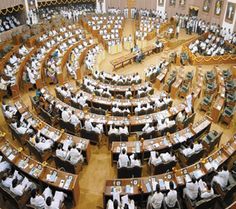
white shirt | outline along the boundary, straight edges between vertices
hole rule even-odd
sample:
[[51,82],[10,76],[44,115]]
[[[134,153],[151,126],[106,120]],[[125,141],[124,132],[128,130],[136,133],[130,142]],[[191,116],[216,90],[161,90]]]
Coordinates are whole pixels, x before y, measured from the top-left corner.
[[229,171],[223,171],[225,170],[218,172],[218,173],[215,177],[214,175],[213,181],[217,182],[222,188],[225,188],[227,186],[229,178]]
[[175,190],[170,190],[167,195],[165,199],[166,205],[167,203],[167,206],[171,208],[174,207],[177,201],[177,191]]
[[70,119],[70,122],[75,126],[77,126],[79,123],[81,127],[81,123],[78,117],[74,114],[73,114]]
[[83,159],[83,157],[79,151],[77,149],[73,148],[69,151],[68,150],[67,158],[74,166],[75,164]]
[[127,167],[128,166],[129,158],[127,154],[122,154],[122,152],[119,156],[119,158],[118,162],[121,168],[122,167]]
[[164,196],[160,191],[159,193],[155,192],[151,199],[151,204],[154,209],[160,209],[162,205],[162,201],[163,201]]
[[44,207],[45,203],[45,201],[43,197],[44,196],[38,195],[37,194],[35,198],[31,197],[30,200],[30,204],[37,207]]
[[61,116],[63,121],[65,122],[69,122],[70,121],[70,117],[69,113],[65,110],[63,111],[62,112],[62,116]]
[[198,191],[199,185],[198,187],[198,182],[193,183],[191,182],[189,183],[187,183],[186,186],[185,194],[189,196],[191,200],[195,200],[198,196]]

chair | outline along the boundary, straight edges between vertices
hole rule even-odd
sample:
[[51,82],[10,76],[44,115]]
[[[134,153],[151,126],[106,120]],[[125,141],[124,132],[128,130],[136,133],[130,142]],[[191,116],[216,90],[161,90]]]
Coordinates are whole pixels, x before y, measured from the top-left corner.
[[16,139],[17,139],[18,143],[19,141],[21,145],[25,145],[29,139],[30,137],[28,133],[24,134],[19,134],[11,124],[8,124],[8,126],[11,132],[13,140]]
[[171,161],[169,162],[164,163],[166,162],[164,162],[159,164],[155,166],[151,164],[151,175],[155,175],[162,174],[173,170],[171,169],[176,166],[177,161]]
[[118,168],[117,169],[117,178],[131,178],[132,176],[131,171],[130,173],[130,168],[126,167],[120,167]]
[[202,140],[202,143],[204,147],[205,147],[208,152],[209,153],[214,150],[215,146],[219,147],[220,140],[223,133],[224,132],[218,132],[214,130],[210,131]]
[[60,157],[54,156],[54,158],[55,164],[57,168],[63,168],[66,172],[76,174],[80,171],[82,165],[76,164],[78,165],[74,165],[69,162],[69,161],[61,159]]
[[208,95],[206,96],[205,96],[200,104],[200,110],[207,111],[210,109],[213,98],[213,96]]
[[226,97],[226,105],[232,107],[234,107],[236,103],[236,92],[232,93],[228,93]]
[[179,160],[179,163],[185,167],[193,164],[200,160],[204,155],[205,154],[205,150],[204,149],[200,150],[200,151],[189,156],[185,156],[180,150],[177,152]]
[[139,139],[143,138],[144,140],[149,139],[156,138],[157,137],[157,133],[154,129],[152,132],[148,133],[145,132],[140,135]]
[[184,98],[187,96],[189,89],[189,84],[188,83],[183,85],[182,85],[179,91],[179,97]]
[[40,107],[37,102],[35,98],[30,96],[30,98],[32,109],[33,107],[38,115],[39,115],[41,111]]
[[101,137],[99,134],[93,131],[87,131],[86,129],[82,128],[80,131],[80,135],[82,138],[89,139],[91,143],[100,145]]
[[53,116],[45,110],[42,108],[40,108],[41,110],[39,115],[46,123],[51,124],[53,125],[51,126],[55,126],[58,122],[58,116]]
[[220,195],[223,200],[225,200],[229,201],[230,198],[231,200],[233,195],[236,191],[236,183],[235,179],[234,179],[232,174],[230,172],[228,184],[224,190],[218,183],[214,181],[213,186],[214,190]]
[[215,204],[219,202],[217,201],[220,201],[220,195],[215,195],[217,194],[213,195],[213,197],[206,199],[197,200],[193,201],[186,195],[184,199],[185,203],[185,204],[187,207],[187,209],[205,209],[214,208]]
[[50,149],[46,150],[43,152],[35,147],[34,144],[33,144],[29,141],[28,140],[26,144],[28,148],[31,156],[32,152],[33,153],[37,159],[38,160],[41,162],[46,161],[50,158],[52,154],[52,150]]
[[179,122],[177,125],[178,129],[181,130],[187,127],[192,123],[193,124],[195,117],[196,113],[192,113],[191,115],[186,118],[185,118],[183,122]]
[[224,111],[221,116],[221,121],[227,124],[228,125],[230,124],[232,119],[234,115],[234,108],[229,107],[225,107]]
[[74,126],[72,123],[63,121],[62,119],[59,119],[59,124],[60,128],[67,130],[65,131],[67,132],[74,135],[78,135],[79,131],[79,126]]
[[132,175],[134,178],[138,178],[142,176],[142,166],[134,166],[132,169]]

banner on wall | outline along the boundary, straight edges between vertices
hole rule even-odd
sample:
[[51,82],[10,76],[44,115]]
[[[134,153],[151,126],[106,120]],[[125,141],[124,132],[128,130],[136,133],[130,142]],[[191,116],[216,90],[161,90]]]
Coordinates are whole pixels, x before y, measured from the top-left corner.
[[228,2],[226,13],[226,18],[225,16],[226,20],[227,22],[227,20],[231,22],[232,21],[233,21],[235,13],[235,4],[231,2]]
[[176,2],[176,0],[169,0],[170,7],[171,6],[175,6]]
[[203,11],[205,12],[209,12],[210,8],[211,0],[204,0],[203,7]]
[[221,13],[223,2],[223,0],[216,0],[215,7],[215,15],[218,15],[218,17]]

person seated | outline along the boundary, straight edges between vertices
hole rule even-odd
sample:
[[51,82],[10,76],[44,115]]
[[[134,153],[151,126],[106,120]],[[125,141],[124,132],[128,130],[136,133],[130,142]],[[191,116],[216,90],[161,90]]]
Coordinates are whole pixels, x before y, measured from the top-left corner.
[[114,127],[116,126],[113,124],[112,125],[111,124],[108,132],[108,135],[115,134],[119,135],[117,134],[119,134],[119,129]]
[[129,131],[127,126],[123,124],[120,128],[119,126],[119,134],[122,134],[129,135]]
[[194,146],[192,142],[190,145],[190,147],[185,148],[180,151],[187,157],[191,155],[195,152],[194,150]]
[[13,122],[12,125],[18,133],[22,135],[25,134],[29,134],[33,133],[33,129],[29,128],[31,127],[31,125],[29,122],[28,125],[26,123],[19,121],[16,122]]
[[75,113],[75,112],[73,109],[72,112],[70,119],[70,123],[74,125],[75,127],[79,126],[77,127],[82,127],[81,122],[78,117]]
[[195,153],[197,153],[203,149],[203,146],[200,140],[199,140],[197,144],[196,142],[193,146],[193,149]]
[[3,103],[2,107],[3,105],[4,115],[9,119],[11,119],[16,115],[17,111],[16,107],[15,106],[5,105]]
[[154,131],[155,129],[155,128],[152,123],[146,123],[144,127],[143,126],[142,131],[146,133],[150,133]]
[[127,167],[129,163],[129,158],[127,154],[125,149],[122,149],[121,153],[119,155],[118,163],[119,167]]
[[200,195],[201,199],[206,199],[210,198],[214,195],[214,191],[212,187],[211,188],[211,184],[205,182],[200,179],[198,183],[199,185],[200,191]]
[[180,122],[181,123],[185,120],[187,116],[185,111],[182,112],[182,111],[178,113],[176,117],[176,122]]
[[50,147],[51,149],[54,143],[52,139],[47,139],[44,137],[40,135],[40,130],[37,135],[35,135],[32,137],[30,137],[30,141],[33,143],[36,148],[43,152],[46,150],[50,149]]
[[16,195],[17,196],[21,196],[25,193],[24,192],[28,190],[32,184],[33,183],[29,182],[29,180],[25,177],[21,183],[20,184],[17,178],[13,179],[12,184],[10,187],[10,191]]
[[75,165],[79,162],[83,163],[84,159],[82,154],[82,150],[78,148],[77,149],[75,144],[72,144],[74,145],[68,147],[68,150],[66,158],[70,163],[71,161],[71,164]]
[[131,155],[130,158],[130,166],[133,167],[137,166],[141,166],[141,163],[139,159],[138,158],[137,154],[135,153]]
[[149,204],[151,205],[152,209],[161,209],[163,203],[164,197],[164,195],[160,192],[160,188],[159,184],[156,184],[156,190],[152,197],[151,196]]
[[11,169],[11,167],[10,163],[9,163],[6,161],[4,161],[2,156],[0,156],[0,173],[6,172],[6,171]]
[[45,204],[45,200],[43,196],[44,195],[37,194],[37,190],[35,189],[34,188],[31,192],[30,203],[31,205],[37,208],[44,208]]
[[165,200],[166,205],[170,208],[174,208],[177,202],[177,192],[178,191],[174,190],[174,184],[171,180],[169,183],[169,185],[170,191],[168,192],[164,200]]
[[219,171],[216,176],[213,177],[212,182],[212,186],[214,182],[218,183],[222,189],[226,188],[226,187],[228,184],[229,176],[229,172],[226,165],[224,165],[222,171]]
[[64,201],[65,197],[66,197],[68,196],[64,193],[60,191],[56,191],[54,196],[53,198],[49,196],[49,197],[46,198],[46,200],[45,209],[54,209],[58,208],[57,209],[61,208],[61,206]]
[[62,113],[61,112],[61,117],[64,122],[70,122],[71,118],[71,116],[68,108],[64,107]]
[[183,195],[185,198],[185,194],[187,196],[193,201],[197,199],[199,192],[199,187],[198,182],[197,182],[195,177],[193,175],[192,180],[191,182],[187,182],[186,185],[186,186],[183,191]]
[[65,159],[67,154],[67,150],[66,152],[63,148],[63,144],[61,143],[60,142],[57,146],[56,152],[56,156],[62,159]]

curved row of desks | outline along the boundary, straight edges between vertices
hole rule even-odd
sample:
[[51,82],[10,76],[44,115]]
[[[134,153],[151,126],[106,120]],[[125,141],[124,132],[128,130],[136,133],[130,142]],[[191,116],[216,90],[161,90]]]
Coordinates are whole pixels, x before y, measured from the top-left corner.
[[138,201],[142,200],[155,191],[155,184],[159,183],[161,191],[169,190],[169,182],[173,181],[177,187],[184,186],[186,182],[190,178],[190,175],[194,175],[198,179],[203,177],[210,173],[214,169],[218,168],[229,159],[235,159],[236,143],[236,134],[226,144],[221,146],[221,147],[205,158],[201,160],[201,161],[187,167],[177,170],[175,169],[171,172],[153,176],[131,179],[121,179],[107,180],[105,183],[103,195],[104,201],[104,208],[106,208],[106,204],[108,199],[112,198],[113,192],[119,192],[121,196],[128,194],[130,198],[134,199],[134,200]]
[[35,182],[45,187],[50,186],[57,190],[62,191],[69,195],[72,199],[75,205],[77,205],[79,201],[80,190],[79,185],[78,175],[70,174],[72,173],[67,173],[49,166],[48,166],[46,162],[41,163],[35,160],[29,156],[22,152],[23,151],[22,147],[17,147],[5,140],[4,137],[1,137],[0,142],[0,152],[7,161],[9,162],[26,176],[33,180]]
[[151,150],[152,151],[157,151],[159,152],[164,150],[173,149],[177,148],[180,144],[184,142],[184,141],[196,139],[204,133],[209,132],[212,123],[209,117],[203,117],[202,119],[197,122],[193,124],[191,124],[187,127],[181,130],[169,135],[151,139],[141,141],[119,142],[112,142],[111,153],[111,163],[116,162],[120,153],[120,152],[124,147],[127,151],[127,155],[131,155],[134,153],[138,153],[139,157],[139,159],[143,160],[145,159],[149,159]]
[[36,130],[44,130],[44,135],[51,139],[50,132],[55,134],[57,137],[56,141],[54,136],[54,140],[57,143],[63,142],[64,140],[68,139],[72,140],[75,144],[80,143],[84,145],[82,146],[81,147],[82,153],[85,158],[85,161],[88,163],[90,159],[91,154],[90,147],[90,141],[86,139],[66,133],[65,134],[64,130],[59,130],[50,125],[46,123],[38,117],[33,114],[29,111],[29,108],[21,101],[19,101],[15,103],[15,105],[20,114],[24,116],[24,118],[27,122],[31,124],[32,127]]
[[124,124],[128,126],[129,126],[131,132],[141,130],[143,126],[147,123],[151,123],[157,119],[173,118],[174,117],[180,112],[184,110],[186,106],[184,103],[178,104],[171,107],[170,109],[146,115],[136,116],[125,117],[115,116],[108,116],[100,115],[84,111],[74,108],[67,104],[63,102],[59,99],[53,96],[48,90],[44,88],[45,89],[40,89],[43,94],[45,99],[50,103],[54,101],[56,101],[58,107],[65,107],[75,111],[76,115],[82,120],[85,120],[90,119],[90,121],[96,123],[100,124],[107,125],[107,126],[113,124],[116,126],[121,126]]
[[[149,95],[145,97],[137,98],[124,99],[110,98],[99,96],[97,96],[93,94],[91,94],[83,90],[79,89],[72,83],[68,83],[63,85],[69,88],[71,93],[78,94],[82,93],[86,98],[86,100],[96,107],[100,107],[105,110],[112,110],[110,109],[114,106],[112,105],[117,105],[120,107],[127,108],[132,112],[134,112],[134,108],[138,106],[138,104],[145,104],[153,102],[155,102],[155,99],[157,99],[161,96],[159,94]],[[71,101],[70,98],[66,98],[64,97],[58,92],[59,93],[62,100],[63,101],[67,100]]]

